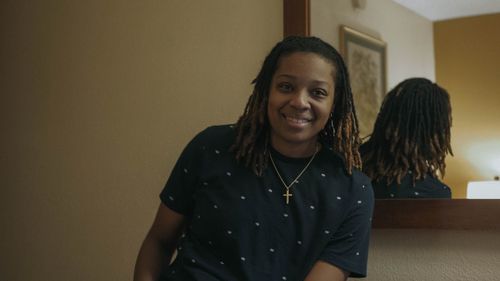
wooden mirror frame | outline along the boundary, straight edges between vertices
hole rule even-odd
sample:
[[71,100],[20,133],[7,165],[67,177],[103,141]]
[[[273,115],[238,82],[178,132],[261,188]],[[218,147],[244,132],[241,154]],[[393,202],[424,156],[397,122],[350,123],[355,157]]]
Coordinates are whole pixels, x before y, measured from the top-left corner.
[[375,201],[374,213],[372,223],[373,228],[410,229],[436,229],[459,230],[500,230],[500,200],[496,199],[385,199],[380,199]]
[[284,37],[292,35],[309,36],[310,34],[310,0],[283,0],[283,15],[284,23],[283,21],[284,32],[283,30]]

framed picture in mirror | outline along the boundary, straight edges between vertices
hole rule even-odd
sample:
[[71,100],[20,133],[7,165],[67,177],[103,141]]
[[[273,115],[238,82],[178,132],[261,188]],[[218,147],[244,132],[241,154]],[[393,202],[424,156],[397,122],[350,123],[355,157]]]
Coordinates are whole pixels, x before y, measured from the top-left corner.
[[340,51],[346,63],[350,76],[351,85],[359,124],[360,137],[364,138],[371,134],[379,109],[386,92],[386,43],[381,40],[341,24],[340,29]]

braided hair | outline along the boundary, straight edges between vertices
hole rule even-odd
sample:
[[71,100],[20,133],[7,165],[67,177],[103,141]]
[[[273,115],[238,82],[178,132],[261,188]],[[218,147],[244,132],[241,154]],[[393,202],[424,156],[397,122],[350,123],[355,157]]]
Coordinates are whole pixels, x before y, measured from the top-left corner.
[[363,171],[376,182],[384,179],[388,185],[395,181],[400,184],[403,177],[408,173],[412,173],[414,186],[416,180],[424,178],[429,174],[437,179],[438,173],[444,177],[445,171],[445,158],[448,153],[453,155],[450,143],[450,129],[452,121],[449,95],[446,90],[424,78],[411,78],[401,82],[386,95],[375,123],[373,132],[369,139],[362,147]]
[[319,38],[313,37],[290,36],[277,43],[265,59],[260,71],[252,83],[254,87],[253,91],[247,102],[244,112],[240,117],[235,126],[236,134],[235,142],[231,148],[235,155],[237,161],[242,163],[253,170],[259,177],[268,164],[268,146],[270,135],[270,125],[267,114],[267,108],[272,78],[278,67],[280,58],[298,52],[314,53],[322,57],[334,66],[334,79],[335,85],[334,104],[328,121],[319,136],[323,144],[331,148],[344,158],[347,170],[350,175],[353,167],[361,168],[361,158],[358,150],[361,143],[358,130],[358,123],[354,107],[348,72],[344,62],[337,50]]

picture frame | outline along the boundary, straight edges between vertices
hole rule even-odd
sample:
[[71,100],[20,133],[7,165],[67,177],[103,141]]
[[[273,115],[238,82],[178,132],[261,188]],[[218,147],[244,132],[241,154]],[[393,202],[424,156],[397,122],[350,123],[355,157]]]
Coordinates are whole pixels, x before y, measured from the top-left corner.
[[359,126],[360,136],[363,139],[370,135],[384,97],[386,93],[386,52],[387,46],[385,42],[379,39],[366,34],[344,25],[340,25],[340,52],[345,62],[348,69]]

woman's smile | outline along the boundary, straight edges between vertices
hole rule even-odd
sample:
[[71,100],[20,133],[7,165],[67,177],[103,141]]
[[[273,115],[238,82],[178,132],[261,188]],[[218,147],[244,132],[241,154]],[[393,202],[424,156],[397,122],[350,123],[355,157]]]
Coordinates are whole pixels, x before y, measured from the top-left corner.
[[313,118],[305,116],[299,116],[284,114],[282,114],[283,117],[290,126],[295,127],[299,127],[301,128],[311,124],[311,123],[313,120]]

